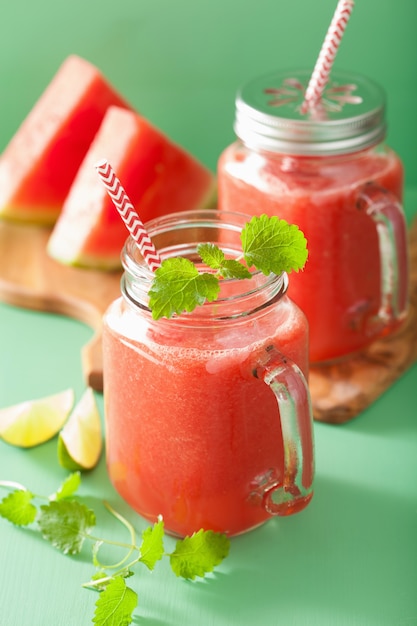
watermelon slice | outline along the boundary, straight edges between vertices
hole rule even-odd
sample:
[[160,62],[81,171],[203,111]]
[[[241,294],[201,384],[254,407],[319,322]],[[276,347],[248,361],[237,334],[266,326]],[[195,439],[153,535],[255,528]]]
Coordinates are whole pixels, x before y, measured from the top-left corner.
[[155,217],[176,211],[208,207],[215,196],[215,177],[207,168],[182,148],[171,141],[143,117],[134,112],[118,107],[110,107],[96,136],[75,178],[48,243],[48,253],[54,258],[66,264],[108,269],[120,268],[120,253],[128,234],[127,230],[97,174],[95,164],[104,157],[111,164],[143,222]]
[[73,54],[65,60],[52,80],[11,140],[0,158],[0,216],[26,221],[49,224],[55,222],[74,177],[100,125],[106,111],[110,105],[129,106],[122,98],[106,81],[95,66]]

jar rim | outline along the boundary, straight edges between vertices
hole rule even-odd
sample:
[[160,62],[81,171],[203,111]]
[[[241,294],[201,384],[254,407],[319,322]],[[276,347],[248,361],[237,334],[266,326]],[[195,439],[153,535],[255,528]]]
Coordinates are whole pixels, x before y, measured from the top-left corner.
[[[201,210],[185,211],[168,214],[146,222],[145,227],[156,247],[162,259],[176,256],[177,247],[170,245],[167,253],[166,249],[158,247],[158,241],[167,233],[175,231],[179,232],[192,231],[196,232],[201,228],[211,229],[216,232],[222,227],[238,236],[250,217],[243,213],[213,209],[203,209]],[[208,308],[215,306],[219,311],[216,319],[231,318],[230,314],[224,316],[219,310],[227,308],[234,302],[254,299],[258,293],[262,291],[268,294],[268,304],[279,292],[279,298],[286,293],[288,286],[288,277],[287,273],[265,275],[259,270],[250,268],[251,279],[241,280],[234,278],[225,278],[221,280],[222,292],[214,302],[206,302],[190,314],[184,315],[194,319],[198,318],[200,314],[204,316]],[[121,256],[124,273],[121,284],[122,292],[131,304],[136,304],[149,310],[148,305],[148,292],[153,278],[153,274],[146,264],[134,239],[129,236],[126,240]],[[182,256],[190,256],[195,252],[196,244],[205,242],[189,241],[187,247],[181,246]],[[227,249],[229,253],[239,251],[228,244]],[[253,310],[261,308],[257,306]]]
[[[175,226],[176,229],[187,228],[197,228],[207,226],[216,228],[219,223],[224,227],[235,232],[240,232],[245,224],[249,221],[250,217],[244,213],[236,211],[227,211],[216,209],[198,209],[196,210],[188,210],[171,213],[148,220],[144,225],[147,232],[152,240],[159,234]],[[137,277],[142,279],[146,278],[151,282],[153,278],[153,273],[146,264],[134,239],[129,235],[125,242],[122,252],[122,265],[125,270],[134,273],[140,264],[140,273],[137,273]],[[260,270],[248,268],[252,276],[263,274]],[[221,280],[228,281],[243,282],[236,278],[225,278]],[[163,250],[157,249],[162,259],[166,258]]]
[[306,155],[333,155],[359,151],[381,142],[386,134],[385,110],[386,106],[385,92],[378,84],[359,74],[333,71],[320,102],[305,112],[302,107],[306,90],[310,77],[310,72],[298,69],[291,71],[281,71],[258,77],[242,86],[237,93],[234,129],[237,136],[248,146],[255,149],[263,149],[287,154]]

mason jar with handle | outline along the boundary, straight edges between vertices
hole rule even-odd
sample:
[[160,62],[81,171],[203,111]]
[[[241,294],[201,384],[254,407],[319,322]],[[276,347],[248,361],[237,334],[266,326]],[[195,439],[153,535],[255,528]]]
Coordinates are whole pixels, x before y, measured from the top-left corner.
[[[308,325],[305,316],[287,295],[288,278],[286,274],[266,276],[254,270],[250,280],[222,279],[219,300],[198,307],[191,313],[154,320],[148,306],[148,293],[153,277],[133,240],[129,237],[122,254],[123,267],[122,294],[109,308],[104,317],[103,340],[103,369],[108,473],[116,489],[135,510],[153,522],[162,514],[167,531],[178,536],[188,535],[202,528],[234,535],[250,530],[276,515],[290,515],[302,510],[312,498],[314,467],[312,414],[306,378],[308,374]],[[213,210],[175,214],[149,221],[145,226],[161,258],[183,256],[197,263],[197,244],[209,242],[220,245],[229,258],[236,258],[241,251],[240,233],[247,219],[246,215],[222,213]]]
[[406,316],[408,296],[408,269],[406,223],[402,208],[403,168],[400,159],[384,142],[386,132],[384,92],[379,86],[365,77],[354,74],[333,72],[321,99],[311,107],[304,107],[305,90],[311,74],[305,71],[275,73],[257,78],[243,87],[237,95],[235,125],[237,140],[223,151],[218,164],[219,209],[245,212],[250,216],[262,214],[275,215],[299,226],[306,236],[309,247],[309,259],[303,272],[291,277],[289,295],[307,315],[310,328],[310,361],[314,363],[327,362],[347,356],[365,347],[378,337],[396,330]]

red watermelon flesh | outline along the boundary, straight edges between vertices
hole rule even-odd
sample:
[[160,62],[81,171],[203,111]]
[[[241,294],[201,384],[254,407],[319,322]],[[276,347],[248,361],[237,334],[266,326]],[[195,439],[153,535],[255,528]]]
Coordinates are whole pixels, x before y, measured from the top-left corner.
[[67,58],[21,125],[0,157],[0,216],[32,222],[51,223],[55,222],[76,173],[99,127],[107,109],[111,105],[130,107],[108,83],[95,66],[73,54]]
[[209,206],[215,196],[215,177],[203,164],[168,138],[143,117],[131,111],[117,107],[110,107],[98,132],[75,178],[48,244],[48,251],[51,256],[63,263],[105,269],[120,268],[120,253],[128,234],[127,229],[109,197],[95,169],[96,162],[104,158],[111,164],[143,222],[155,217],[181,210],[197,209]]

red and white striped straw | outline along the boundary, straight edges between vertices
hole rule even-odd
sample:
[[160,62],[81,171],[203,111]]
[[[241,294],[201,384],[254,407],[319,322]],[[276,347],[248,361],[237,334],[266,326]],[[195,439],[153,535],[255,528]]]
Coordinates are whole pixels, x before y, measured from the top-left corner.
[[343,35],[354,5],[354,0],[339,0],[315,66],[305,94],[304,102],[301,109],[302,113],[306,113],[310,106],[314,105],[322,96],[325,87],[328,81],[331,69]]
[[161,265],[161,259],[144,226],[133,206],[122,185],[111,166],[105,158],[96,164],[97,171],[109,195],[122,218],[130,234],[138,245],[142,255],[150,270],[153,272]]

